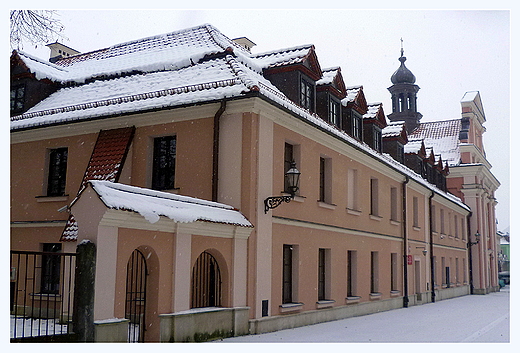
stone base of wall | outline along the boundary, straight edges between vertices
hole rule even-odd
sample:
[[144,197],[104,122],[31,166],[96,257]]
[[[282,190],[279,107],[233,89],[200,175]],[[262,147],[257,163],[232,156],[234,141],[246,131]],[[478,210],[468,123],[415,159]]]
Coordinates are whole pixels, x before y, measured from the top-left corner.
[[128,341],[128,337],[129,319],[109,319],[107,320],[103,320],[95,321],[94,324],[95,331],[94,332],[94,342],[116,342],[120,343]]
[[194,309],[176,313],[166,314],[159,315],[160,319],[160,342],[201,342],[248,334],[249,307],[242,307],[240,308],[208,308]]
[[249,320],[249,328],[250,334],[257,334],[270,332],[304,326],[351,317],[359,316],[379,312],[395,309],[403,307],[403,297],[399,297],[390,299],[359,303],[325,309],[307,311],[299,313],[275,316]]

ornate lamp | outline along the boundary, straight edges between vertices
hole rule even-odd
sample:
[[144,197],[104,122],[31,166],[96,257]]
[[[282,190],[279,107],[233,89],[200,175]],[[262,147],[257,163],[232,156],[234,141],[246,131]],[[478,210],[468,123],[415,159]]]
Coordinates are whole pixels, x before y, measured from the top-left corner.
[[467,244],[468,248],[473,245],[474,245],[478,244],[480,240],[480,236],[481,236],[479,232],[478,233],[478,229],[475,235],[475,237],[476,241],[472,243],[470,239]]
[[269,209],[273,209],[277,207],[284,202],[289,203],[294,197],[299,188],[300,172],[296,167],[295,161],[292,161],[289,170],[285,174],[285,179],[288,191],[290,195],[286,195],[269,197],[264,200],[264,212],[267,213]]

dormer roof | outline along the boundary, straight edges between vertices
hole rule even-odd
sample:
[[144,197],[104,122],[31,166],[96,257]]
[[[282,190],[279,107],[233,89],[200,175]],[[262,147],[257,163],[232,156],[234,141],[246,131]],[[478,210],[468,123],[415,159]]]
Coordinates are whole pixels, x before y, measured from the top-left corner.
[[387,126],[387,124],[385,116],[383,109],[383,104],[379,102],[377,103],[371,103],[367,105],[368,112],[363,115],[363,121],[366,123],[374,123],[381,128],[383,128]]
[[323,90],[327,90],[331,92],[341,99],[346,96],[346,87],[342,76],[340,67],[334,67],[321,70],[323,74],[321,79],[316,82],[317,91]]
[[357,86],[350,86],[346,88],[346,97],[342,101],[343,106],[355,108],[360,114],[364,114],[368,112],[368,105],[364,94],[362,84]]
[[382,138],[386,140],[397,140],[404,145],[408,143],[408,138],[406,130],[404,121],[396,121],[388,123],[386,127],[382,131]]
[[298,69],[303,69],[307,75],[316,81],[320,79],[323,74],[316,55],[314,45],[303,45],[284,49],[251,55],[257,65],[268,73],[273,73],[290,70]]

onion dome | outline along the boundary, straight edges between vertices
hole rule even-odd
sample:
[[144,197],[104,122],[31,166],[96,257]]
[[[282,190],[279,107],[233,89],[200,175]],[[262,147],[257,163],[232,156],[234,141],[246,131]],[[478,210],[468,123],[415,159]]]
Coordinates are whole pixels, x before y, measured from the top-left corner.
[[401,58],[400,56],[399,60],[401,63],[400,67],[395,71],[391,77],[391,82],[394,84],[404,83],[409,84],[414,84],[416,79],[412,72],[405,66],[404,62],[406,61],[406,57],[403,56],[403,51],[401,51]]

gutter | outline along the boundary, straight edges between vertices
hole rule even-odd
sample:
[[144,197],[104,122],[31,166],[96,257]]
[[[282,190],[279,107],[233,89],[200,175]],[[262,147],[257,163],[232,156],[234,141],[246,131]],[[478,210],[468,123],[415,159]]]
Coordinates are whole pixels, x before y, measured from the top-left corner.
[[408,264],[407,260],[408,256],[407,251],[408,246],[407,231],[407,195],[406,193],[407,189],[407,185],[409,181],[409,177],[405,175],[405,180],[402,184],[402,199],[403,205],[402,209],[403,215],[402,214],[403,220],[403,267],[403,307],[407,308],[409,303],[408,292]]
[[220,102],[220,107],[215,114],[213,120],[214,127],[213,132],[213,149],[212,172],[212,201],[217,202],[218,200],[218,181],[219,155],[220,133],[220,119],[226,108],[226,101],[225,99]]
[[471,238],[470,219],[472,215],[472,212],[470,212],[467,217],[467,233],[468,261],[469,273],[470,293],[471,295],[474,294],[473,274],[472,251]]

